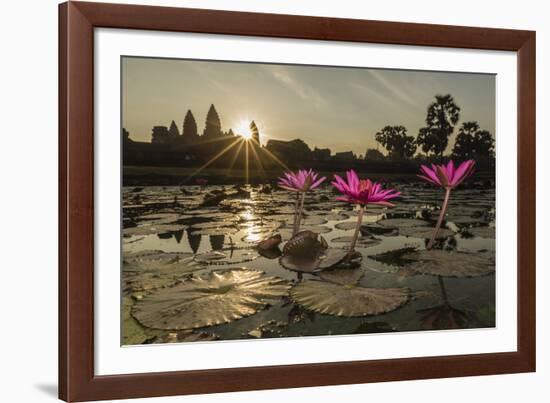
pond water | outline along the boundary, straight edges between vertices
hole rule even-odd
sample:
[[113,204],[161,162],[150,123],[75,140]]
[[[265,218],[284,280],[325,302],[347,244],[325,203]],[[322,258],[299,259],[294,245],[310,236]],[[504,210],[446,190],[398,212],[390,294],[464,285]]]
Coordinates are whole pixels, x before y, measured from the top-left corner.
[[[494,227],[495,203],[494,182],[488,180],[453,190],[445,224],[432,251],[426,252],[426,244],[439,213],[444,190],[412,181],[389,183],[403,193],[393,209],[367,208],[356,249],[361,256],[335,275],[337,267],[306,274],[286,269],[280,264],[280,254],[292,233],[295,198],[293,194],[267,185],[241,186],[125,187],[123,193],[122,285],[123,289],[123,345],[134,344],[308,336],[444,329],[495,327]],[[300,230],[308,230],[323,237],[330,250],[346,250],[355,228],[358,212],[354,206],[336,200],[331,186],[325,186],[306,196]],[[280,234],[283,241],[278,248],[266,252],[257,250],[257,243],[275,233]]]

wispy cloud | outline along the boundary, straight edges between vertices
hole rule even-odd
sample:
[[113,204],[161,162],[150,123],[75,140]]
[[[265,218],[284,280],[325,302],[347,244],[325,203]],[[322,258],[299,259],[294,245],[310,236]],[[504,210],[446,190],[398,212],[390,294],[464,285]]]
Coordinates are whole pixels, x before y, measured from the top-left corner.
[[291,90],[293,91],[301,98],[305,101],[309,102],[318,108],[326,105],[326,100],[314,89],[306,85],[293,77],[292,73],[284,66],[265,66],[272,75],[273,78],[282,83]]
[[369,75],[374,78],[379,85],[381,85],[386,92],[395,99],[397,99],[412,107],[419,108],[418,101],[409,95],[401,88],[394,83],[389,80],[380,72],[376,70],[368,70]]

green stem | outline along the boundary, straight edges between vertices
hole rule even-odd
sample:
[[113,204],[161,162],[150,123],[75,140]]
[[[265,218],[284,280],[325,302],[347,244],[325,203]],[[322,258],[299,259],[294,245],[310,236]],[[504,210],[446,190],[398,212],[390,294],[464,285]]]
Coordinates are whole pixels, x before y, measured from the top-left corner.
[[442,206],[441,209],[439,217],[433,232],[431,238],[428,243],[426,248],[429,250],[432,248],[436,238],[439,230],[441,226],[446,213],[448,207],[448,203],[450,198],[451,188],[446,188],[446,191],[444,201]]
[[354,252],[355,246],[357,241],[361,226],[363,217],[365,211],[365,207],[361,205],[358,214],[357,223],[353,237],[350,246],[348,253],[348,254],[352,254]]
[[300,193],[296,192],[296,197],[294,214],[293,227],[292,235],[293,237],[296,233],[297,223],[298,212],[299,202],[299,194]]
[[295,229],[293,235],[294,235],[299,232],[302,214],[305,198],[305,192],[303,192],[302,191],[301,196],[300,206],[298,210],[296,219],[295,224]]

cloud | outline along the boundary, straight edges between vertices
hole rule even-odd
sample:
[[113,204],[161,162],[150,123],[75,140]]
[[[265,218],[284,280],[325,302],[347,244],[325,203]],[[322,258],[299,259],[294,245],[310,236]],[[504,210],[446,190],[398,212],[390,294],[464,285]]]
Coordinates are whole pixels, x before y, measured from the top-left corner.
[[319,108],[327,104],[326,103],[325,99],[314,89],[295,79],[289,70],[284,66],[272,66],[265,66],[271,74],[273,78],[282,83],[291,90],[295,92],[299,97]]

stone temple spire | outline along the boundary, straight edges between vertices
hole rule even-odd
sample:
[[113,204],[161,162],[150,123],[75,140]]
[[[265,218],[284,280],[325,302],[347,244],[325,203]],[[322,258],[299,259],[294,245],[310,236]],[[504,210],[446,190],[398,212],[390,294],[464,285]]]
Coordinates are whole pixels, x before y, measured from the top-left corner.
[[186,115],[184,119],[182,133],[183,138],[190,141],[194,140],[198,138],[198,133],[196,121],[193,114],[191,110],[188,110]]
[[214,105],[212,104],[208,112],[206,119],[205,128],[203,134],[204,138],[217,138],[223,136],[221,129],[221,122],[218,114],[216,110]]
[[260,137],[259,130],[257,127],[257,126],[253,120],[250,124],[250,131],[252,135],[252,140],[259,144],[260,142]]

